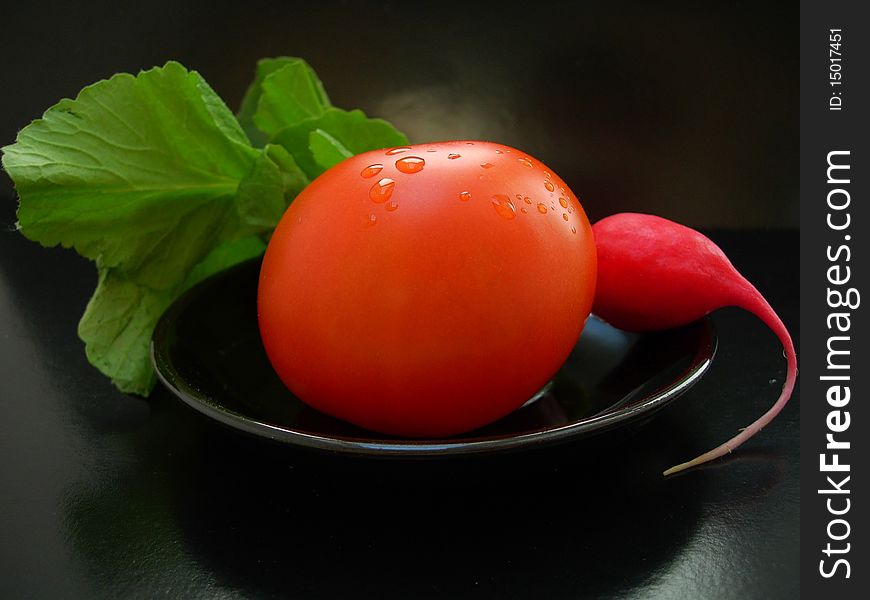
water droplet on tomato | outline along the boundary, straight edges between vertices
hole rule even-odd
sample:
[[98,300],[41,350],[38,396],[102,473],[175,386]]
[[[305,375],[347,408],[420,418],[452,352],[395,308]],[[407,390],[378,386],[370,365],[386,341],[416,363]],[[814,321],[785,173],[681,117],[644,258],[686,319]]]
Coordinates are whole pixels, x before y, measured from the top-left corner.
[[533,165],[530,159],[526,157],[521,157],[516,160],[527,167],[532,168],[533,168]]
[[537,207],[538,212],[542,214],[546,214],[547,212],[547,208],[543,203],[539,203],[538,202]]
[[574,226],[571,227],[572,234],[576,234],[576,227]]
[[396,161],[395,166],[401,172],[408,174],[416,173],[422,170],[425,165],[425,162],[423,158],[412,156],[402,158]]
[[503,194],[497,194],[492,196],[491,202],[497,213],[503,218],[510,220],[516,218],[516,210],[512,202],[508,196]]
[[466,191],[462,191],[459,195],[459,199],[462,201],[467,201],[471,200],[472,196],[470,192]]
[[549,181],[545,181],[544,184],[545,187],[548,191],[553,192],[555,188],[553,184]]
[[363,169],[360,174],[364,178],[370,178],[380,173],[383,168],[383,164],[372,164]]
[[390,149],[385,152],[386,155],[391,156],[399,154],[407,151],[411,149],[410,147],[406,146],[404,147],[398,147]]
[[452,153],[448,154],[447,158],[453,160],[459,158],[460,158],[461,155],[456,153]]
[[475,144],[472,142],[465,142],[467,143],[465,144],[471,146]]
[[480,166],[485,169],[489,169],[493,167],[494,166],[493,164],[488,162],[483,162],[485,163],[481,163]]
[[426,150],[428,151],[427,152],[433,153],[437,152],[437,149],[435,148],[430,148]]
[[385,208],[386,210],[391,212],[396,210],[398,207],[398,205],[395,200],[390,200],[390,201],[386,203]]
[[563,197],[559,197],[559,202],[562,207],[567,209],[568,208],[568,204],[567,200]]
[[366,222],[367,226],[372,226],[376,224],[377,220],[377,216],[372,213],[368,215]]
[[497,149],[495,151],[496,154],[502,154],[503,152],[501,150]]
[[569,217],[567,213],[563,213],[563,219],[566,221],[568,221]]
[[523,199],[523,201],[527,204],[532,204],[532,200],[530,197],[526,196]]
[[385,203],[391,196],[395,186],[394,180],[387,178],[382,178],[371,187],[369,193],[371,200],[377,203]]
[[522,206],[521,211],[523,214],[527,214],[527,210],[524,206],[523,208]]

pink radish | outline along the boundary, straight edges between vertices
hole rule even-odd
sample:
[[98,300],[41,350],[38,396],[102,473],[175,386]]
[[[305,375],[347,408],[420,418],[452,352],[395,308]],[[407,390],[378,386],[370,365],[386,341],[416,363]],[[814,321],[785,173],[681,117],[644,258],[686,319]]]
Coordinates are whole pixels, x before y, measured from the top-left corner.
[[773,420],[786,404],[792,394],[797,373],[797,360],[791,337],[780,319],[764,298],[733,266],[719,247],[697,231],[657,216],[623,212],[603,219],[593,226],[598,256],[598,277],[593,309],[595,314],[617,328],[636,332],[658,330],[685,325],[721,307],[738,306],[756,315],[777,335],[783,346],[787,364],[787,373],[780,397],[766,413],[730,440],[692,460],[672,467],[663,473],[668,475],[708,462],[731,452]]

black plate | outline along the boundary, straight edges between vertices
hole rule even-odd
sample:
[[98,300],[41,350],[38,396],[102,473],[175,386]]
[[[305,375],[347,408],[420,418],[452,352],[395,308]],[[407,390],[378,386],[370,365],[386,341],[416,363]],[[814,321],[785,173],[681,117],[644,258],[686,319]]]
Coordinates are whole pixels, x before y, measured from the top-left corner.
[[260,340],[256,316],[256,294],[260,260],[253,260],[221,273],[192,288],[167,310],[154,331],[151,356],[160,380],[180,399],[204,414],[234,428],[263,437],[300,446],[363,455],[416,457],[499,452],[573,440],[642,423],[697,382],[708,368],[715,353],[716,342],[709,320],[661,333],[642,335],[626,334],[591,316],[575,349],[547,387],[518,410],[495,423],[465,435],[436,440],[411,440],[378,434],[325,415],[300,402],[282,383],[269,364]]

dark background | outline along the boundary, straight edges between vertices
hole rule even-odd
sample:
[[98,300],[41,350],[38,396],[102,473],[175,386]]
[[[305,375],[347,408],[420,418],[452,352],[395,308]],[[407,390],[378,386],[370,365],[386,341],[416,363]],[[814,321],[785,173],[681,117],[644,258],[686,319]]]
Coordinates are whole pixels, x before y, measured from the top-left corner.
[[[660,470],[704,451],[758,416],[777,393],[785,369],[778,342],[754,317],[732,308],[713,318],[720,335],[719,351],[708,376],[639,434],[614,447],[592,452],[580,444],[545,453],[469,462],[403,463],[355,461],[279,448],[221,429],[159,388],[148,401],[123,396],[88,363],[74,329],[97,279],[93,266],[70,251],[40,248],[13,232],[14,202],[9,179],[0,179],[0,342],[0,597],[213,598],[526,598],[792,599],[798,596],[798,394],[778,419],[730,459],[666,480]],[[769,300],[798,339],[798,8],[752,2],[710,3],[667,8],[637,3],[430,3],[268,2],[20,3],[0,15],[2,83],[0,145],[57,100],[118,71],[134,71],[174,59],[200,71],[232,108],[236,108],[260,56],[302,55],[316,68],[336,105],[390,119],[416,142],[455,138],[488,138],[519,147],[552,166],[579,196],[592,220],[623,209],[657,213],[706,230]]]
[[135,72],[174,59],[200,72],[233,109],[237,108],[258,58],[279,55],[304,56],[319,73],[335,105],[390,119],[415,142],[463,138],[499,141],[525,150],[557,171],[579,197],[592,221],[623,209],[657,213],[697,227],[798,227],[798,7],[750,2],[689,3],[668,9],[656,3],[503,2],[295,2],[151,0],[137,3],[79,2],[54,6],[41,2],[19,2],[1,18],[3,97],[0,113],[0,145],[14,142],[16,131],[63,97],[73,96],[84,86],[120,71]]

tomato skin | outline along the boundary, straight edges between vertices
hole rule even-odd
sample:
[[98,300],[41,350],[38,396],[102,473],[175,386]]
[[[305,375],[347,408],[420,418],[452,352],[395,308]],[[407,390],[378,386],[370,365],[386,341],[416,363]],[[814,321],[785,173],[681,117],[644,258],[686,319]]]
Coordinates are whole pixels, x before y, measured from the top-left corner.
[[375,431],[410,437],[444,437],[472,430],[510,413],[538,391],[560,367],[575,344],[591,309],[596,279],[596,253],[591,228],[582,207],[563,181],[538,160],[505,145],[474,141],[425,144],[394,150],[378,150],[349,158],[318,177],[291,204],[274,233],[263,260],[258,293],[258,316],[264,347],[277,373],[293,393],[315,409]]

